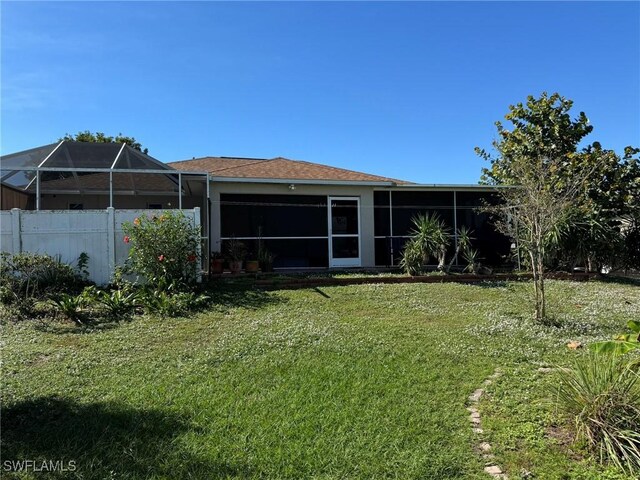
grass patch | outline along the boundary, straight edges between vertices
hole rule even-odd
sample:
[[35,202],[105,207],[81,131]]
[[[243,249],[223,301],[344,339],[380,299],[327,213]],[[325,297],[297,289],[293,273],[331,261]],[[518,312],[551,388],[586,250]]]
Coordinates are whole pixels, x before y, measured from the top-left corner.
[[[475,454],[465,406],[467,397],[498,366],[505,374],[491,386],[479,405],[487,438],[494,446],[498,461],[513,478],[531,471],[538,478],[625,478],[614,472],[598,477],[600,470],[584,453],[549,434],[558,421],[548,394],[554,376],[536,370],[548,364],[568,364],[578,353],[566,350],[567,340],[587,342],[617,334],[624,322],[640,315],[640,295],[635,285],[592,282],[549,282],[550,305],[559,327],[533,325],[529,312],[528,283],[367,285],[269,292],[227,290],[213,294],[217,304],[208,311],[188,318],[163,319],[143,317],[105,329],[45,328],[32,321],[3,325],[2,416],[2,460],[38,459],[75,460],[78,470],[58,475],[62,478],[385,478],[482,479],[483,460]],[[23,474],[17,478],[43,478],[42,474]]]

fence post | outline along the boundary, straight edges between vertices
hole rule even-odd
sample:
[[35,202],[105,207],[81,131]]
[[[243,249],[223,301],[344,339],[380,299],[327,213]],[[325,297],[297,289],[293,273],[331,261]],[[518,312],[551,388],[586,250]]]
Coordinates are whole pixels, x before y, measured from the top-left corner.
[[116,248],[115,241],[116,243],[115,232],[115,209],[111,206],[107,208],[107,230],[108,252],[108,267],[109,281],[111,281],[115,272],[116,260]]
[[21,210],[17,208],[11,209],[12,233],[12,254],[16,254],[21,253]]
[[[197,250],[196,256],[201,260],[200,268],[197,269],[197,282],[201,284],[202,278],[202,254],[201,256],[202,250],[202,236],[201,232],[200,232],[198,241],[196,246]],[[194,218],[194,226],[200,231],[200,208],[196,206],[193,210]]]

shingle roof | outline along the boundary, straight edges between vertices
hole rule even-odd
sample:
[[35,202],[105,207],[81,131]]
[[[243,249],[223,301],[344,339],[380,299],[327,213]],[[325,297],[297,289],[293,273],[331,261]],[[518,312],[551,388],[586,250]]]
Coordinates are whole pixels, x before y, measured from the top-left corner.
[[269,159],[218,157],[205,157],[196,159],[168,163],[171,167],[185,171],[193,170],[198,171],[206,171],[215,177],[305,180],[347,181],[354,182],[392,182],[398,184],[409,184],[405,181],[350,170],[304,161],[292,160],[280,157]]

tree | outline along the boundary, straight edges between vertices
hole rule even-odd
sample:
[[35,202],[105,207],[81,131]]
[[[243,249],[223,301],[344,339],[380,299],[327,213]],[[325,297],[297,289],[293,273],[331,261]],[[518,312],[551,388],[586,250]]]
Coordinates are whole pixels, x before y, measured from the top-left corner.
[[137,150],[145,154],[148,154],[148,147],[143,149],[141,144],[133,137],[124,136],[121,132],[116,136],[107,136],[102,132],[93,133],[88,130],[79,132],[75,135],[66,133],[64,137],[58,139],[58,141],[68,140],[71,141],[101,143],[124,143]]
[[523,158],[538,159],[543,158],[555,160],[556,169],[565,171],[569,159],[575,154],[579,142],[594,129],[583,111],[573,121],[568,113],[574,103],[556,93],[549,95],[544,91],[539,99],[529,95],[527,102],[509,106],[509,112],[505,117],[513,126],[512,130],[506,129],[500,121],[495,122],[499,138],[492,143],[498,155],[494,156],[479,147],[475,148],[476,153],[484,159],[491,162],[491,167],[482,169],[481,182],[496,185],[515,185],[518,179],[511,167],[513,160]]
[[566,173],[584,175],[588,172],[589,176],[584,188],[579,194],[579,219],[565,231],[560,243],[560,254],[571,268],[582,262],[588,270],[600,271],[602,267],[606,265],[613,268],[630,266],[624,260],[627,256],[623,251],[627,249],[626,239],[640,219],[640,163],[633,157],[639,150],[627,146],[623,159],[613,151],[603,149],[597,141],[572,157]]
[[546,318],[545,279],[545,264],[554,248],[558,245],[561,233],[569,225],[576,210],[576,199],[584,184],[587,172],[583,171],[578,175],[570,167],[579,143],[592,129],[584,112],[580,112],[576,119],[571,119],[569,111],[574,103],[556,93],[549,96],[545,91],[539,98],[528,97],[527,102],[509,106],[509,112],[505,117],[512,125],[512,130],[505,128],[500,121],[496,122],[499,138],[493,142],[497,157],[476,146],[476,154],[491,162],[491,167],[483,169],[481,182],[508,187],[497,189],[503,203],[485,209],[496,217],[496,227],[503,233],[518,241],[519,245],[529,256],[534,279],[535,305],[535,318],[540,321]]
[[548,173],[556,188],[563,189],[577,176],[584,179],[583,188],[575,193],[576,215],[563,229],[553,255],[549,252],[548,261],[551,266],[560,262],[571,269],[582,263],[588,270],[600,271],[603,266],[630,266],[630,262],[622,260],[634,258],[630,236],[636,234],[635,225],[640,225],[640,168],[638,160],[633,157],[640,151],[627,146],[623,159],[613,151],[604,149],[597,141],[578,152],[578,145],[593,129],[583,111],[573,120],[569,114],[573,102],[555,93],[550,95],[543,93],[540,98],[528,97],[526,104],[511,105],[505,118],[513,125],[511,129],[496,121],[499,138],[492,143],[498,155],[492,155],[481,148],[475,148],[478,155],[491,162],[490,168],[484,168],[480,182],[497,185],[517,185],[519,180],[512,170],[513,158],[541,158],[554,159],[554,169]]
[[568,182],[553,173],[558,167],[560,160],[541,157],[535,158],[523,156],[512,158],[509,167],[511,173],[518,176],[518,185],[499,189],[498,193],[502,201],[496,205],[484,208],[494,215],[496,228],[502,233],[518,241],[519,245],[528,255],[533,275],[535,302],[535,318],[539,321],[546,320],[545,273],[545,263],[553,249],[558,243],[562,230],[569,224],[576,211],[575,199],[582,186],[583,178],[575,177]]

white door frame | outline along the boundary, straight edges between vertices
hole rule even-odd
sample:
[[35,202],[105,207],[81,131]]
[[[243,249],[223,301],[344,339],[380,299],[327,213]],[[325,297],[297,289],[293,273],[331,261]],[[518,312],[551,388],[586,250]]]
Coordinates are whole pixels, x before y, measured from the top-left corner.
[[[360,267],[362,255],[361,246],[361,226],[360,203],[360,197],[354,196],[328,196],[328,200],[327,204],[328,208],[328,241],[329,263],[329,267]],[[339,200],[355,201],[357,210],[357,234],[333,234],[332,227],[332,201]],[[358,258],[333,258],[333,237],[339,238],[341,237],[350,238],[357,237],[358,241]]]

